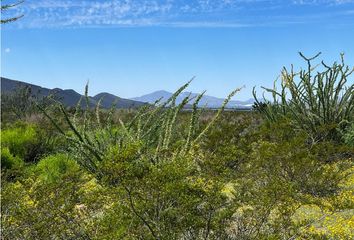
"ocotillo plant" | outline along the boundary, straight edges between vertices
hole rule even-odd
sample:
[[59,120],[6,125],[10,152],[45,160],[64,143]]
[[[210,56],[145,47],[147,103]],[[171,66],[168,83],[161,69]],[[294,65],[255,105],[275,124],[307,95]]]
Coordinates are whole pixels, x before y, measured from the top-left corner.
[[[77,105],[76,110],[72,118],[64,106],[59,103],[59,107],[70,130],[71,131],[67,132],[59,126],[56,120],[43,110],[44,114],[48,117],[62,135],[71,143],[72,153],[76,153],[79,164],[92,173],[99,174],[97,166],[111,146],[118,146],[123,147],[132,143],[136,143],[139,147],[139,153],[153,152],[151,162],[158,163],[163,158],[170,146],[172,140],[177,135],[174,129],[178,113],[189,103],[193,100],[188,95],[180,104],[176,104],[176,100],[180,93],[189,86],[191,80],[175,92],[168,100],[163,103],[157,102],[153,105],[148,105],[141,108],[129,123],[125,123],[119,119],[119,126],[113,126],[111,119],[115,109],[115,105],[111,108],[104,126],[101,124],[99,102],[98,102],[95,113],[95,118],[89,107],[88,86],[85,89],[86,108],[80,112],[81,99]],[[173,151],[179,155],[186,154],[192,146],[198,143],[211,126],[218,118],[231,98],[242,89],[238,88],[230,93],[209,124],[201,131],[197,132],[196,128],[200,114],[200,110],[197,106],[203,96],[204,92],[194,99],[191,117],[186,136],[181,140],[179,138],[180,148]],[[79,121],[79,113],[82,114],[81,119],[82,125]]]
[[354,87],[353,80],[349,80],[350,75],[354,72],[354,68],[350,68],[344,61],[344,56],[342,53],[340,63],[335,62],[330,66],[326,64],[322,61],[320,66],[313,66],[312,61],[318,57],[320,53],[311,58],[305,57],[301,52],[300,55],[307,63],[307,68],[295,73],[292,65],[290,70],[284,67],[281,73],[281,90],[278,92],[275,82],[273,89],[261,87],[267,92],[272,94],[273,99],[261,101],[257,99],[255,88],[253,90],[253,94],[256,102],[255,106],[268,120],[273,121],[283,117],[289,117],[294,127],[306,130],[314,141],[337,138],[338,134],[337,128],[344,122],[348,123],[354,121]]
[[[12,9],[12,8],[17,6],[18,5],[22,4],[25,1],[19,1],[15,3],[9,4],[2,4],[2,0],[1,1],[1,15],[5,15],[3,14],[8,10]],[[2,19],[0,20],[1,24],[4,24],[16,21],[24,16],[25,15],[21,15],[19,16],[13,17]]]

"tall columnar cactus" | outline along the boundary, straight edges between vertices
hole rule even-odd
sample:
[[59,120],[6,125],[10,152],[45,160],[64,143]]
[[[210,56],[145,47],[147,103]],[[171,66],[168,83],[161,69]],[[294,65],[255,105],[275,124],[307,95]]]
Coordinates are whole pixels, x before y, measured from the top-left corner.
[[268,120],[273,121],[283,117],[289,117],[294,127],[303,129],[307,131],[314,141],[325,139],[332,139],[337,137],[338,129],[342,124],[354,121],[354,88],[353,79],[350,79],[350,75],[354,72],[354,69],[345,64],[343,54],[341,54],[341,60],[339,63],[335,62],[331,65],[327,65],[322,61],[318,66],[313,66],[312,61],[318,57],[320,53],[310,59],[306,57],[300,52],[300,56],[307,62],[307,69],[302,69],[296,73],[292,65],[290,70],[284,67],[281,73],[281,90],[277,90],[275,82],[273,89],[261,87],[267,92],[272,94],[273,99],[261,101],[257,99],[255,88],[253,89],[253,93],[255,100],[255,106]]

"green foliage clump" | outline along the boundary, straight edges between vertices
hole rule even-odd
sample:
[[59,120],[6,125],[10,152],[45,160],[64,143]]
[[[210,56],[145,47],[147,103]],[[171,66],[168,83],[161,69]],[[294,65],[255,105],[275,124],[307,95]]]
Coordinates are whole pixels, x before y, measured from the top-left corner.
[[41,156],[45,153],[48,147],[46,139],[43,139],[43,135],[41,135],[41,130],[39,130],[37,126],[32,124],[19,123],[13,127],[1,131],[1,139],[3,147],[7,147],[12,155],[22,159],[26,162],[34,162],[38,161]]
[[354,147],[354,122],[352,125],[348,127],[343,135],[344,142],[349,146]]
[[322,199],[312,204],[306,204],[302,205],[298,208],[293,216],[293,220],[296,225],[302,222],[303,227],[299,228],[298,236],[299,238],[314,239],[353,239],[354,230],[354,197],[354,168],[351,162],[352,167],[349,168],[341,173],[342,179],[338,186],[339,188],[337,193],[332,198]]
[[[290,239],[304,228],[306,232],[309,227],[305,227],[308,223],[295,224],[293,220],[298,208],[305,204],[312,204],[327,211],[340,210],[339,206],[334,206],[339,196],[343,197],[342,203],[350,202],[350,193],[342,194],[341,187],[344,172],[351,167],[352,163],[348,157],[354,154],[353,150],[328,142],[322,142],[315,145],[308,144],[307,136],[305,132],[294,130],[288,120],[283,120],[275,123],[265,122],[256,125],[244,132],[231,134],[225,130],[226,138],[230,135],[230,141],[235,141],[230,145],[223,143],[225,139],[212,141],[215,143],[219,142],[219,148],[223,148],[228,145],[230,150],[227,155],[224,150],[219,152],[211,149],[216,155],[206,162],[217,160],[217,166],[209,165],[210,176],[216,176],[218,180],[222,179],[229,182],[225,190],[234,202],[234,207],[238,210],[234,212],[231,231],[228,236],[232,236],[237,239]],[[233,154],[234,164],[230,165],[228,160]],[[239,140],[232,140],[237,136]]]
[[100,197],[101,191],[98,185],[93,182],[91,176],[86,174],[79,169],[78,165],[65,154],[54,154],[43,159],[34,167],[27,167],[30,173],[21,178],[11,182],[5,181],[2,186],[2,216],[1,220],[2,226],[2,235],[3,239],[91,239],[88,235],[91,231],[97,231],[88,219],[95,219],[94,215],[99,215],[102,210],[102,205],[106,203],[104,199]]
[[13,156],[10,152],[9,148],[7,147],[2,147],[1,152],[1,168],[4,169],[11,169],[18,168],[22,167],[24,163],[22,159],[16,156]]
[[79,171],[79,167],[75,161],[71,159],[65,154],[58,154],[54,155],[50,155],[44,158],[39,161],[36,167],[36,169],[38,172],[39,178],[43,180],[44,181],[50,182],[54,182],[61,178],[66,176],[68,174]]
[[316,196],[324,196],[335,193],[339,182],[341,179],[340,172],[348,167],[348,163],[339,161],[341,157],[337,158],[336,155],[354,155],[354,150],[336,145],[331,142],[321,142],[312,147],[308,142],[306,132],[293,130],[289,121],[279,121],[273,124],[268,123],[264,124],[260,130],[262,135],[258,141],[253,143],[253,147],[251,161],[258,164],[251,166],[256,169],[259,163],[262,171],[266,170],[269,176],[277,175],[286,183],[291,183],[298,193],[299,192]]

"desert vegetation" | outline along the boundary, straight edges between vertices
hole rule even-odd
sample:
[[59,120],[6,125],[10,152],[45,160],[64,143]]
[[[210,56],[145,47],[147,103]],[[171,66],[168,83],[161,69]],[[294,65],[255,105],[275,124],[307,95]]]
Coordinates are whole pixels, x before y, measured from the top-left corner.
[[[319,58],[307,58],[302,55],[308,67],[297,72],[294,67],[282,70],[280,84],[275,83],[273,88],[264,88],[273,98],[260,100],[254,89],[255,104],[252,111],[246,112],[201,109],[197,107],[203,93],[193,100],[188,97],[180,104],[175,104],[175,99],[190,83],[185,84],[167,101],[130,110],[117,110],[114,106],[109,110],[100,109],[100,100],[95,108],[89,106],[87,85],[85,91],[86,98],[81,99],[76,108],[67,109],[56,98],[36,98],[26,89],[2,97],[1,154],[1,211],[2,239],[231,239],[352,239],[354,234],[354,100],[353,69],[345,64],[343,55],[340,63],[313,65]],[[226,99],[223,106],[241,89],[235,89]],[[192,103],[192,111],[184,111],[184,105]]]

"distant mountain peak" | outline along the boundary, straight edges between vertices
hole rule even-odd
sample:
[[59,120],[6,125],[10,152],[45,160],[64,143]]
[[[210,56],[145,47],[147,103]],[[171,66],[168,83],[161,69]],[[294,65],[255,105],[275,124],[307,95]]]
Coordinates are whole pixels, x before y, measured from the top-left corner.
[[[9,93],[14,92],[19,86],[27,86],[31,87],[32,93],[37,94],[41,96],[47,96],[51,94],[57,95],[62,103],[67,106],[74,107],[83,96],[72,89],[68,89],[64,90],[60,88],[49,89],[28,83],[9,79],[1,77],[1,93]],[[145,103],[128,99],[124,99],[109,93],[100,93],[93,97],[89,97],[90,105],[91,107],[95,106],[100,98],[104,95],[104,98],[101,103],[101,108],[111,108],[114,102],[116,102],[116,108],[132,108],[141,106],[147,104]]]
[[95,98],[100,98],[104,97],[113,98],[111,97],[115,98],[119,98],[119,97],[107,92],[101,92],[103,93],[99,93],[92,97],[94,98],[97,99]]
[[[132,100],[144,102],[152,104],[156,102],[157,100],[162,99],[162,102],[165,101],[173,95],[173,93],[163,90],[158,90],[148,94],[138,97],[131,98]],[[213,108],[217,108],[221,107],[224,101],[224,98],[220,98],[212,96],[206,95],[204,95],[197,106],[202,107]],[[249,108],[251,107],[253,103],[253,99],[248,99],[250,100],[243,101],[235,100],[231,100],[227,105],[228,108]],[[198,93],[194,93],[190,91],[186,91],[184,92],[183,92],[178,96],[176,100],[176,104],[178,104],[182,102],[185,97],[189,96],[192,98],[196,98],[199,94]],[[193,100],[189,103],[193,103],[194,100]]]
[[153,93],[166,94],[172,94],[172,93],[165,90],[156,90],[158,91],[154,91]]

